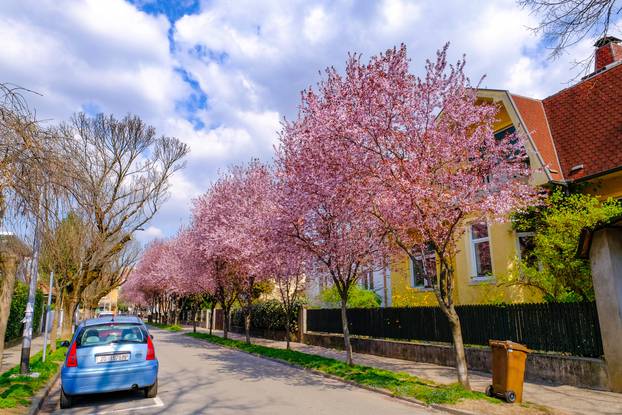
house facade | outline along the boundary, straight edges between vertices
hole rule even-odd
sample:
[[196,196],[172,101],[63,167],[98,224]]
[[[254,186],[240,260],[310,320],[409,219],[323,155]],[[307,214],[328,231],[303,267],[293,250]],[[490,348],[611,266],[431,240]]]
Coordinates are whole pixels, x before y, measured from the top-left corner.
[[110,292],[100,299],[97,308],[97,312],[101,312],[108,311],[117,312],[117,306],[119,294],[119,288],[117,287],[110,291]]
[[[524,143],[532,170],[531,182],[535,185],[555,184],[577,188],[601,198],[622,198],[622,41],[609,35],[596,42],[594,71],[579,82],[544,99],[537,99],[518,95],[506,90],[483,89],[478,92],[479,100],[497,103],[499,111],[494,134],[501,137],[516,130],[526,139]],[[514,232],[510,223],[492,223],[484,221],[465,222],[464,234],[458,242],[458,250],[454,265],[456,280],[456,299],[458,304],[539,302],[542,297],[535,290],[523,287],[500,286],[498,282],[516,266],[517,259],[527,254],[534,234]],[[428,270],[436,269],[434,254],[418,255],[413,262],[405,256],[393,260],[389,269],[393,306],[437,305],[431,284],[418,270],[425,266]]]
[[[380,307],[388,307],[392,306],[393,297],[392,294],[391,271],[389,265],[385,268],[365,271],[357,283],[363,288],[375,292],[380,299]],[[332,278],[328,275],[317,272],[313,277],[307,280],[305,286],[305,293],[308,303],[311,307],[320,307],[325,306],[320,299],[320,295],[323,290],[329,288],[333,285]]]

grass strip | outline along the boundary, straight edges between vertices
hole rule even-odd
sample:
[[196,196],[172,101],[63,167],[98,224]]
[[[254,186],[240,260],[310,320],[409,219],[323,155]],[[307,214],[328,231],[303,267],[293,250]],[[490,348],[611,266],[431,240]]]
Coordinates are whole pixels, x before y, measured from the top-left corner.
[[178,332],[183,330],[182,326],[176,325],[167,324],[159,323],[148,323],[148,325],[161,329],[167,330],[173,332]]
[[58,372],[60,365],[64,360],[66,349],[59,347],[52,353],[48,348],[48,353],[46,357],[46,361],[42,363],[42,351],[36,353],[30,360],[30,371],[39,373],[39,377],[35,378],[28,376],[20,376],[10,377],[19,373],[19,365],[17,365],[0,376],[0,409],[15,408],[19,406],[29,406],[31,403],[31,398]]
[[251,344],[204,333],[186,333],[186,335],[220,345],[283,361],[304,368],[312,369],[362,385],[389,390],[393,395],[414,398],[427,404],[453,404],[466,399],[481,399],[496,403],[499,401],[492,399],[480,392],[468,391],[458,384],[445,385],[422,379],[406,373],[396,372],[359,365],[350,366],[338,360],[291,350],[280,349]]

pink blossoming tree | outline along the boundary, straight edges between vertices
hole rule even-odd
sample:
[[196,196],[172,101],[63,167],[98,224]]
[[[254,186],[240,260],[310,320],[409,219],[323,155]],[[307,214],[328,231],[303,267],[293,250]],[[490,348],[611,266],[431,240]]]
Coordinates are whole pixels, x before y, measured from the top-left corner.
[[282,190],[278,182],[273,179],[271,185],[268,189],[266,209],[262,217],[263,223],[262,235],[264,250],[261,258],[262,274],[270,277],[276,286],[280,298],[284,313],[287,317],[286,326],[286,347],[290,350],[290,344],[295,325],[290,319],[299,305],[307,280],[305,270],[309,260],[307,251],[303,250],[293,237],[295,230],[294,224],[290,222],[291,217],[282,203],[281,194]]
[[498,109],[495,105],[478,100],[475,88],[471,87],[464,73],[464,59],[454,66],[448,65],[446,57],[447,46],[438,52],[436,62],[427,62],[424,78],[409,74],[406,48],[402,46],[372,58],[368,64],[361,64],[360,56],[350,55],[343,78],[333,67],[327,70],[326,78],[320,85],[318,93],[307,91],[303,96],[304,119],[311,129],[325,130],[325,144],[341,152],[341,169],[350,173],[354,194],[368,195],[368,210],[390,237],[391,247],[403,252],[415,263],[426,256],[424,250],[429,247],[436,256],[436,265],[422,267],[427,273],[440,307],[448,318],[452,332],[459,381],[465,388],[470,388],[459,317],[455,309],[455,286],[454,259],[458,249],[456,243],[464,233],[467,222],[481,218],[501,218],[511,211],[529,204],[538,195],[528,182],[529,170],[522,137],[517,134],[495,139],[493,127]]
[[265,216],[270,203],[269,196],[269,188],[272,179],[269,170],[258,162],[254,161],[245,166],[235,166],[221,176],[208,192],[195,201],[193,225],[197,247],[204,256],[203,264],[210,269],[212,285],[212,290],[219,300],[224,312],[227,327],[230,309],[238,298],[244,305],[246,341],[250,344],[251,305],[256,296],[258,284],[268,278],[262,260],[265,249],[264,228],[266,224]]
[[[334,137],[335,130],[325,117],[315,117],[308,111],[317,103],[308,101],[321,98],[309,93],[303,96],[303,104],[297,121],[284,124],[276,157],[277,178],[281,184],[280,202],[286,222],[291,225],[290,240],[307,253],[313,260],[306,265],[310,273],[323,273],[329,275],[341,298],[341,316],[347,364],[352,364],[352,354],[346,309],[349,291],[365,271],[377,264],[382,256],[384,232],[378,221],[368,211],[368,197],[360,191],[356,171],[350,168],[344,148]],[[327,99],[316,105],[334,104]]]

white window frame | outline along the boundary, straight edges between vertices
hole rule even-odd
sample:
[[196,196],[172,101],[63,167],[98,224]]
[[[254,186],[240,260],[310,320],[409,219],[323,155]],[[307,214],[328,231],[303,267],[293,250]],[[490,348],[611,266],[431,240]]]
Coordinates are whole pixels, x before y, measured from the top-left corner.
[[[473,239],[472,230],[472,225],[481,221],[475,221],[468,224],[467,233],[467,245],[470,252],[471,266],[471,275],[470,279],[472,283],[491,282],[495,282],[494,270],[494,266],[492,245],[490,233],[490,226],[489,221],[485,220],[487,231],[487,236],[482,238]],[[478,275],[477,268],[477,262],[475,244],[484,242],[488,242],[491,262],[491,267],[492,275]]]
[[[427,287],[424,285],[416,285],[415,267],[413,258],[409,256],[410,281],[411,288],[421,291],[433,291],[433,286]],[[436,255],[435,251],[430,253],[424,253],[423,258],[424,265],[426,259],[433,259],[436,267]],[[423,255],[419,254],[414,255],[415,259],[422,260],[422,256]],[[429,282],[433,283],[432,281]]]

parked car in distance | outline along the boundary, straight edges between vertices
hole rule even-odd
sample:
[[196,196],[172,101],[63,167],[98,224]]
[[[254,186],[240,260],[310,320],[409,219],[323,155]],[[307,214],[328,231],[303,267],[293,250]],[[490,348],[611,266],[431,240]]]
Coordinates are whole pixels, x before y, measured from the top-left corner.
[[103,311],[97,314],[97,318],[107,317],[114,316],[114,313],[110,311]]
[[65,361],[61,371],[61,408],[68,408],[72,406],[73,397],[78,395],[142,389],[147,399],[157,396],[157,379],[159,363],[156,357],[152,338],[142,320],[134,316],[125,316],[119,317],[107,316],[83,321],[76,329],[73,338],[63,343],[68,349]]

